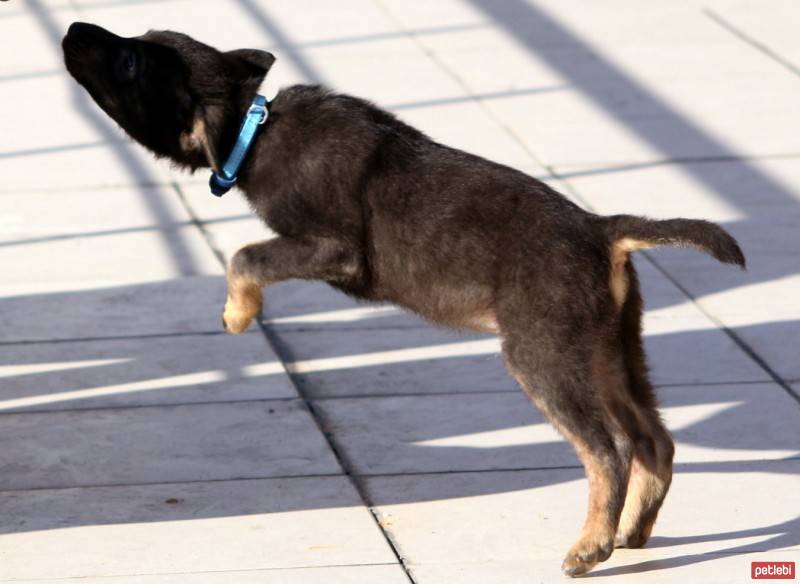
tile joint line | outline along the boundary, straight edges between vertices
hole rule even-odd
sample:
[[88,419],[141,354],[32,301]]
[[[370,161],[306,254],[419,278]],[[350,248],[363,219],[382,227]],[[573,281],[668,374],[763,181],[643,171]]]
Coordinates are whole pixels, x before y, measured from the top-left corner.
[[780,55],[768,46],[735,26],[733,24],[711,9],[706,7],[702,11],[708,18],[739,39],[795,75],[800,77],[800,69],[794,64]]
[[[314,407],[313,401],[306,393],[297,382],[286,366],[286,360],[272,331],[265,321],[263,314],[259,314],[256,319],[257,323],[266,341],[280,362],[290,383],[294,388],[299,398],[304,404],[317,428],[333,454],[344,474],[357,493],[401,568],[411,584],[417,584],[405,559],[402,555],[398,546],[391,535],[384,528],[365,488],[358,479],[358,475],[353,472],[353,467],[343,452],[338,447],[332,433],[326,431],[323,422]],[[221,265],[224,270],[226,266],[225,255],[217,245],[213,237],[189,203],[179,184],[173,181],[171,185],[193,223],[200,231],[203,238]]]

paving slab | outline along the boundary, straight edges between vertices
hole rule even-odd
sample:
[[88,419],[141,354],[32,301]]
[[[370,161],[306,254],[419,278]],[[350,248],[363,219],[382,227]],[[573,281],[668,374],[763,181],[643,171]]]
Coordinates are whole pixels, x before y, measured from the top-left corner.
[[[795,398],[771,376],[787,378],[800,396],[796,325],[800,321],[795,146],[798,47],[793,2],[778,0],[765,13],[744,0],[711,0],[636,7],[630,0],[591,5],[577,0],[491,2],[487,0],[304,2],[289,0],[34,0],[2,3],[0,30],[21,49],[0,71],[0,83],[16,107],[0,112],[3,213],[0,219],[0,260],[5,276],[0,294],[0,429],[15,446],[0,457],[0,532],[0,581],[195,582],[398,582],[409,581],[286,375],[288,369],[367,488],[380,520],[418,583],[560,581],[559,561],[581,526],[586,503],[586,482],[571,449],[542,419],[503,370],[495,338],[443,332],[394,307],[361,305],[319,283],[289,282],[267,289],[264,315],[285,367],[256,328],[236,339],[218,333],[226,289],[216,251],[229,258],[241,245],[272,236],[234,192],[220,201],[207,193],[207,172],[180,174],[127,139],[63,70],[59,42],[71,20],[87,20],[128,36],[153,28],[178,29],[223,49],[255,47],[273,51],[279,58],[262,90],[268,97],[290,82],[320,82],[376,101],[435,138],[541,177],[600,211],[711,218],[724,224],[743,242],[752,269],[744,275],[697,254],[671,249],[635,259],[645,293],[647,347],[667,422],[678,440],[677,477],[648,549],[617,551],[593,576],[627,582],[745,580],[752,560],[800,560],[798,521],[800,414]],[[728,327],[767,363],[760,367],[719,326]],[[736,36],[726,22],[763,44],[762,49]],[[52,113],[50,123],[30,126],[44,108]],[[689,157],[704,158],[703,164],[664,164]],[[519,470],[537,464],[560,466],[542,472]]]
[[[578,534],[585,515],[587,484],[578,470],[565,470],[439,474],[393,477],[372,477],[365,482],[377,508],[382,525],[389,531],[414,574],[419,574],[422,582],[478,582],[482,576],[498,573],[497,581],[512,582],[515,576],[527,572],[525,581],[562,581],[559,569],[564,554]],[[750,560],[796,560],[800,551],[800,533],[795,511],[798,504],[800,461],[789,461],[680,464],[648,547],[641,550],[616,550],[610,559],[593,570],[594,577],[627,575],[628,581],[687,581],[680,576],[695,573],[717,577],[717,581],[736,581],[749,577]],[[751,558],[748,553],[762,552]]]
[[[325,567],[397,562],[370,515],[346,477],[280,479],[30,491],[3,494],[4,535],[0,539],[0,580],[32,580],[94,577],[105,582],[107,577],[118,577],[120,582],[309,582],[330,573],[335,582],[350,582],[339,568],[327,573]],[[228,580],[224,571],[260,571],[265,569],[319,567],[319,572],[282,575],[277,571],[232,575]],[[361,570],[362,576],[381,575],[392,578],[392,569]]]
[[[301,568],[280,568],[268,570],[254,570],[213,572],[152,575],[118,576],[91,578],[80,578],[81,582],[88,584],[180,584],[201,582],[211,584],[261,584],[265,582],[272,584],[314,584],[322,581],[328,584],[361,584],[365,582],[379,582],[389,584],[408,584],[408,578],[400,565],[375,565],[332,566]],[[61,579],[50,579],[42,580],[36,579],[37,584],[61,584],[65,581]]]
[[276,236],[251,210],[243,194],[236,190],[231,191],[227,196],[219,198],[212,195],[208,186],[209,171],[197,171],[207,180],[181,182],[179,188],[194,218],[202,224],[203,231],[210,239],[210,244],[228,260],[242,247],[253,242],[271,239]]
[[[746,0],[712,0],[703,3],[710,15],[722,18],[725,24],[732,27],[739,32],[748,37],[750,42],[757,44],[774,54],[781,60],[800,69],[800,43],[793,31],[792,23],[795,17],[796,4],[789,0],[776,0],[771,3],[769,12],[762,12],[758,6]],[[775,68],[783,67],[780,63],[774,63]],[[769,63],[764,62],[765,69]]]
[[[301,47],[346,44],[348,39],[360,39],[364,37],[380,39],[384,35],[391,35],[397,31],[383,15],[380,5],[368,0],[354,0],[340,6],[333,6],[326,3],[314,3],[314,18],[309,18],[308,9],[310,5],[303,5],[291,0],[280,0],[268,3],[260,2],[253,3],[259,8],[259,13],[270,18],[286,40]],[[255,15],[257,11],[251,10],[251,14]],[[331,23],[336,23],[336,27],[331,27]]]
[[[38,149],[78,148],[83,145],[102,143],[112,137],[118,141],[124,140],[121,130],[112,130],[109,123],[109,135],[105,136],[98,133],[94,116],[81,115],[81,109],[89,104],[79,92],[85,92],[66,72],[60,46],[54,56],[60,57],[54,65],[61,73],[54,75],[32,76],[1,84],[9,103],[19,104],[17,108],[5,108],[0,114],[0,123],[6,132],[14,136],[13,142],[2,146],[2,158],[13,158],[14,153],[31,155]],[[36,123],[37,112],[47,111],[49,116],[59,120],[57,131],[51,123]],[[47,156],[40,155],[40,162],[47,165]],[[99,115],[103,115],[98,106],[92,105]]]
[[[108,29],[121,36],[139,36],[151,29],[180,31],[210,44],[218,44],[220,49],[232,49],[247,46],[262,48],[272,41],[256,20],[248,17],[238,2],[221,2],[213,0],[174,0],[121,2],[97,0],[78,0],[82,14],[93,22]],[[193,11],[203,18],[187,18],[187,13]],[[230,26],[221,27],[217,24],[224,19]]]
[[[731,196],[731,192],[727,187],[730,179],[725,170],[732,171],[737,167],[736,163],[697,162],[681,164],[638,163],[624,164],[555,166],[555,171],[572,186],[595,212],[605,215],[622,214],[645,215],[658,220],[675,217],[706,218],[727,224],[735,224],[744,220],[747,214]],[[726,181],[718,184],[717,179]]]
[[[618,19],[603,18],[592,10],[584,10],[579,2],[549,3],[497,3],[475,0],[469,2],[506,35],[497,37],[504,45],[495,45],[495,53],[514,54],[514,43],[531,53],[545,67],[576,90],[573,94],[543,94],[533,99],[498,102],[496,112],[507,123],[516,123],[517,131],[541,159],[553,164],[593,160],[640,161],[653,157],[669,158],[740,153],[782,152],[795,147],[782,115],[769,113],[790,111],[791,95],[800,90],[789,74],[767,65],[761,55],[710,20],[695,2],[619,11],[626,14]],[[468,76],[466,70],[473,66],[469,58],[454,58],[448,65],[460,74]],[[761,88],[784,87],[779,96]],[[480,34],[484,31],[464,31],[463,35]],[[425,39],[441,43],[442,39]],[[445,55],[447,46],[439,49]]]
[[115,282],[87,280],[60,285],[57,281],[3,287],[3,310],[0,316],[0,341],[11,342],[109,338],[160,334],[222,332],[221,316],[226,296],[225,278],[207,276],[122,284]]
[[118,234],[167,231],[191,226],[191,218],[174,189],[166,185],[140,185],[109,188],[65,189],[58,193],[45,190],[6,193],[1,196],[8,209],[0,225],[0,247],[21,247],[39,242],[59,241],[78,236],[101,238]]
[[168,187],[144,187],[106,189],[77,193],[32,193],[5,195],[13,211],[4,220],[0,230],[0,261],[5,267],[5,281],[10,284],[33,282],[65,283],[89,280],[124,281],[158,280],[176,276],[191,276],[222,273],[221,267],[198,229],[193,225],[176,192]]
[[[278,60],[270,75],[278,85],[300,82],[325,82],[328,74],[307,56],[296,44],[329,39],[331,35],[330,22],[336,22],[336,36],[357,36],[366,32],[374,34],[386,29],[386,22],[370,1],[362,0],[335,7],[319,3],[313,5],[314,19],[307,18],[309,8],[286,1],[265,3],[251,0],[239,2],[220,2],[212,0],[174,0],[159,4],[158,28],[178,30],[223,50],[247,47],[266,49],[277,53]],[[142,34],[153,27],[153,6],[146,3],[109,4],[101,10],[88,1],[83,4],[93,21],[120,34],[132,36]],[[203,14],[203,18],[186,18],[187,9]],[[226,23],[225,28],[217,25],[223,19]]]
[[[51,284],[56,291],[60,285],[96,280],[120,283],[163,280],[184,276],[202,276],[220,274],[221,268],[199,231],[192,225],[172,229],[135,231],[101,237],[79,236],[50,240],[46,237],[29,243],[0,246],[0,261],[4,266],[4,275],[8,284]],[[30,269],[31,264],[37,266],[36,272]]]
[[28,152],[13,153],[0,159],[0,169],[7,177],[0,189],[0,193],[39,192],[43,190],[58,192],[65,190],[82,191],[91,188],[102,188],[123,185],[142,184],[147,185],[165,182],[159,167],[144,149],[121,136],[110,142],[99,135],[96,140],[83,143],[64,143],[55,141]]
[[299,400],[226,403],[35,413],[3,414],[1,432],[7,442],[18,445],[0,454],[0,467],[5,470],[0,478],[0,489],[60,488],[78,486],[132,484],[327,474],[340,473],[339,466],[307,410]]
[[[727,383],[765,381],[771,380],[770,375],[741,349],[728,335],[714,325],[705,315],[701,315],[695,306],[688,305],[680,307],[682,315],[675,307],[647,314],[644,319],[645,346],[651,370],[651,379],[655,385],[669,385],[703,383]],[[692,347],[703,347],[696,350],[686,350]]]
[[100,341],[78,341],[8,345],[4,346],[0,358],[0,412],[97,408],[207,402],[224,402],[297,397],[296,393],[280,362],[258,330],[250,334],[235,336],[221,334],[108,339]]
[[[445,69],[462,81],[470,94],[485,97],[482,102],[496,120],[510,130],[538,160],[549,163],[579,160],[648,160],[660,157],[658,149],[625,130],[607,116],[602,106],[578,91],[569,75],[558,71],[543,54],[562,55],[583,74],[588,76],[604,96],[614,93],[617,88],[592,71],[598,57],[564,35],[556,34],[551,27],[527,13],[524,3],[449,2],[430,11],[436,25],[454,28],[450,34],[416,36],[419,43],[437,59]],[[421,11],[416,7],[390,3],[386,7],[410,30],[419,25]],[[616,99],[619,108],[642,102],[633,89],[629,89]],[[517,38],[506,29],[510,21],[519,26],[521,38]],[[529,38],[536,38],[536,50],[532,50],[524,41]],[[497,22],[497,13],[508,12],[508,21]],[[482,25],[458,30],[461,23],[478,23]],[[465,117],[463,124],[467,129],[474,125]],[[653,121],[641,120],[644,125]]]
[[[135,147],[92,101],[82,88],[64,72],[61,40],[71,22],[88,17],[74,9],[74,4],[56,9],[37,1],[24,3],[26,10],[17,17],[0,19],[0,26],[30,28],[31,35],[26,37],[36,48],[20,50],[22,56],[4,83],[4,90],[16,106],[6,109],[0,122],[7,133],[15,138],[3,149],[0,158],[0,170],[6,178],[3,182],[2,192],[15,192],[39,189],[61,189],[114,184],[153,183],[159,179],[158,167],[140,146]],[[41,118],[41,111],[51,112],[52,119],[43,124],[31,123]],[[35,55],[36,63],[29,63],[26,54]],[[20,33],[15,29],[9,37]]]
[[[297,382],[313,397],[335,397],[407,393],[411,394],[456,392],[517,391],[517,385],[505,370],[501,356],[499,340],[492,336],[460,333],[431,327],[412,329],[402,328],[384,328],[326,330],[280,331],[275,332],[280,353],[290,361],[289,368]],[[662,385],[767,381],[771,378],[727,336],[691,305],[649,313],[644,320],[645,340],[654,383]],[[703,346],[703,352],[686,351],[686,347],[696,344]]]
[[[458,86],[450,93],[437,94],[420,100],[392,101],[378,101],[378,105],[393,111],[400,119],[422,130],[433,139],[448,146],[460,149],[508,166],[537,177],[547,174],[543,168],[532,161],[530,152],[517,139],[513,133],[498,125],[480,103],[492,98],[491,94],[481,98],[470,97]],[[403,79],[408,78],[401,70],[397,75]],[[495,99],[507,99],[501,94]]]
[[313,398],[408,393],[414,394],[459,392],[514,391],[517,385],[506,372],[498,352],[500,344],[493,336],[461,333],[428,327],[389,329],[288,332],[277,332],[279,351],[289,362],[294,379]]
[[[378,39],[369,44],[369,50],[358,44],[344,44],[310,48],[302,53],[325,78],[325,82],[336,90],[372,100],[384,104],[414,102],[463,95],[460,86],[425,55],[418,45],[409,36],[393,34],[385,39]],[[381,13],[378,17],[387,21]]]
[[[798,333],[800,332],[800,317],[792,315],[782,317],[777,309],[776,314],[766,317],[755,311],[749,314],[738,312],[731,314],[721,314],[719,318],[752,350],[756,352],[773,374],[784,380],[800,378],[800,349],[797,344]],[[797,286],[798,282],[792,282],[788,285],[782,286],[783,290],[776,295],[791,294]],[[781,287],[781,283],[776,283],[768,293],[776,292],[776,288]]]
[[[479,3],[448,3],[446,9],[439,7],[434,18],[437,25],[455,27],[464,22],[481,23],[481,26],[458,30],[446,35],[418,36],[418,41],[467,86],[471,94],[489,96],[507,94],[501,99],[489,99],[484,101],[489,110],[537,155],[550,153],[559,147],[566,157],[574,157],[577,150],[585,148],[597,156],[598,151],[609,157],[628,137],[603,119],[602,111],[574,90],[571,81],[552,69],[538,52],[529,50],[495,21],[492,14],[482,10]],[[529,19],[525,23],[526,34],[535,36],[546,46],[560,47],[564,45],[547,27]],[[419,10],[394,3],[386,5],[411,30],[418,25]],[[633,139],[618,156],[657,155]],[[585,70],[590,73],[593,60],[572,49],[569,56],[586,62]],[[580,132],[577,116],[585,123],[590,120],[596,131],[592,133]],[[606,142],[599,148],[594,136]]]
[[40,0],[29,3],[15,3],[4,5],[0,11],[0,34],[5,38],[14,38],[25,39],[24,50],[14,51],[13,58],[4,60],[0,83],[8,89],[8,84],[38,74],[63,71],[63,61],[60,54],[54,49],[48,32],[44,30],[36,16],[36,11],[31,10],[31,5],[44,7],[49,18],[65,30],[74,19],[75,13],[64,0],[59,0],[62,10],[55,10]]
[[[488,19],[482,18],[480,11],[476,10],[467,3],[460,0],[441,0],[435,3],[425,2],[408,3],[386,2],[378,2],[382,9],[394,19],[402,30],[411,31],[423,31],[429,27],[435,27],[444,31],[443,35],[448,38],[452,33],[457,32],[463,27],[483,28],[493,26]],[[448,27],[455,29],[447,32]]]
[[[283,568],[271,570],[257,570],[151,575],[92,578],[82,578],[81,581],[90,584],[131,584],[141,582],[145,584],[183,584],[189,582],[206,582],[210,584],[226,583],[237,584],[259,584],[267,581],[271,584],[309,584],[322,581],[332,584],[360,584],[364,582],[384,582],[388,584],[407,584],[408,578],[400,565],[382,565],[378,564],[311,568]],[[49,580],[36,580],[43,584],[60,584],[63,580]]]
[[315,409],[321,413],[325,429],[331,433],[358,473],[363,475],[518,468],[553,467],[579,464],[571,448],[543,418],[523,394],[519,393],[496,394],[337,399],[315,401]]
[[736,235],[749,254],[792,254],[797,244],[793,228],[798,216],[797,204],[800,199],[800,190],[795,186],[800,174],[794,157],[757,160],[691,162],[655,165],[556,167],[556,171],[569,182],[594,209],[603,214],[638,213],[657,218],[681,216],[710,219],[722,223]]
[[[315,400],[315,407],[322,416],[326,430],[331,433],[358,473],[366,475],[559,467],[580,465],[573,450],[544,419],[522,392],[497,394],[338,399]],[[800,455],[800,407],[776,384],[744,384],[662,388],[658,391],[665,420],[677,443],[676,462],[734,461],[780,459]],[[741,431],[762,418],[771,421],[757,431]]]
[[800,457],[800,407],[784,388],[774,383],[754,383],[699,386],[663,387],[658,389],[664,420],[677,441],[676,464],[709,461],[723,461],[774,460]]
[[[751,562],[797,561],[798,552],[776,552],[729,554],[678,555],[667,558],[650,559],[646,550],[616,550],[609,563],[617,567],[606,569],[604,564],[592,571],[588,577],[593,580],[619,582],[634,584],[644,581],[664,584],[701,581],[705,583],[722,584],[744,581],[750,578]],[[436,584],[442,582],[456,582],[466,584],[490,582],[494,584],[517,584],[521,582],[546,584],[568,580],[559,573],[557,557],[546,560],[522,562],[444,564],[411,566],[410,571],[418,584]]]

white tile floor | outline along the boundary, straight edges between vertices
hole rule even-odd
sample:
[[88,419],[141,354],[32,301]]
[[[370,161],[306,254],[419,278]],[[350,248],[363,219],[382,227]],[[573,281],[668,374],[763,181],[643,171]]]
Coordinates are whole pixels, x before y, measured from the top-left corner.
[[562,0],[343,0],[30,0],[0,4],[0,38],[15,50],[0,66],[0,82],[7,105],[0,110],[0,437],[0,581],[174,584],[197,582],[491,584],[561,581],[560,558],[579,530],[585,509],[586,483],[575,456],[505,375],[491,338],[440,331],[397,309],[359,306],[321,284],[291,282],[267,290],[264,318],[268,339],[257,327],[237,339],[220,334],[220,313],[225,296],[220,254],[228,258],[242,244],[271,236],[234,193],[218,200],[206,193],[206,174],[180,175],[127,140],[63,71],[59,42],[70,22],[83,19],[131,36],[152,28],[173,28],[225,49],[247,46],[271,49],[279,58],[263,90],[270,95],[288,83],[318,81],[377,101],[439,140],[523,169],[598,212],[703,217],[724,223],[741,241],[751,266],[744,274],[689,251],[658,251],[636,258],[647,302],[646,341],[666,420],[678,442],[674,485],[647,549],[617,551],[593,576],[623,582],[747,582],[751,561],[800,560],[800,351],[799,110],[797,2],[772,0],[768,11],[745,0],[668,3]]

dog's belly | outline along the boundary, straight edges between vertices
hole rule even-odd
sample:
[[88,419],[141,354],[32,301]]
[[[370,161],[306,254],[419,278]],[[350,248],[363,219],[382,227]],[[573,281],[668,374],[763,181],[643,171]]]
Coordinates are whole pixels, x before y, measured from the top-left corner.
[[421,311],[415,310],[420,315],[435,323],[455,329],[466,330],[480,333],[499,334],[500,328],[494,310],[488,308],[468,311],[449,311],[446,313],[441,313],[427,314]]
[[396,280],[390,290],[385,290],[380,299],[397,304],[413,312],[434,323],[452,328],[484,333],[499,333],[500,329],[494,308],[494,298],[491,290],[482,286],[469,285],[457,286],[449,286],[439,282],[415,282],[400,279],[401,285]]
[[486,333],[499,334],[500,331],[495,312],[490,309],[477,312],[467,316],[467,317],[461,325],[455,325],[459,328],[463,328],[477,332]]

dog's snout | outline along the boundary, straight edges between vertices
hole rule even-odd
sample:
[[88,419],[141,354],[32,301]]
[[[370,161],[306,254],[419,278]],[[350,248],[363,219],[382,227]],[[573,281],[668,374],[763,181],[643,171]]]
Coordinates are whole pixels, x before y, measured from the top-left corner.
[[91,28],[92,25],[82,22],[73,22],[68,29],[67,36],[75,38],[79,37],[81,34],[81,32]]
[[70,26],[62,42],[62,46],[65,51],[75,54],[82,52],[94,46],[100,45],[117,38],[114,34],[96,25],[83,22],[73,22]]
[[116,45],[120,38],[108,31],[98,26],[82,22],[74,22],[70,26],[62,41],[62,48],[66,67],[72,76],[82,83],[87,80],[87,71],[93,70],[103,60],[103,56],[108,53],[110,48]]
[[104,37],[116,36],[99,26],[93,24],[82,22],[73,22],[70,26],[67,32],[67,37],[76,40],[83,40],[100,39]]

